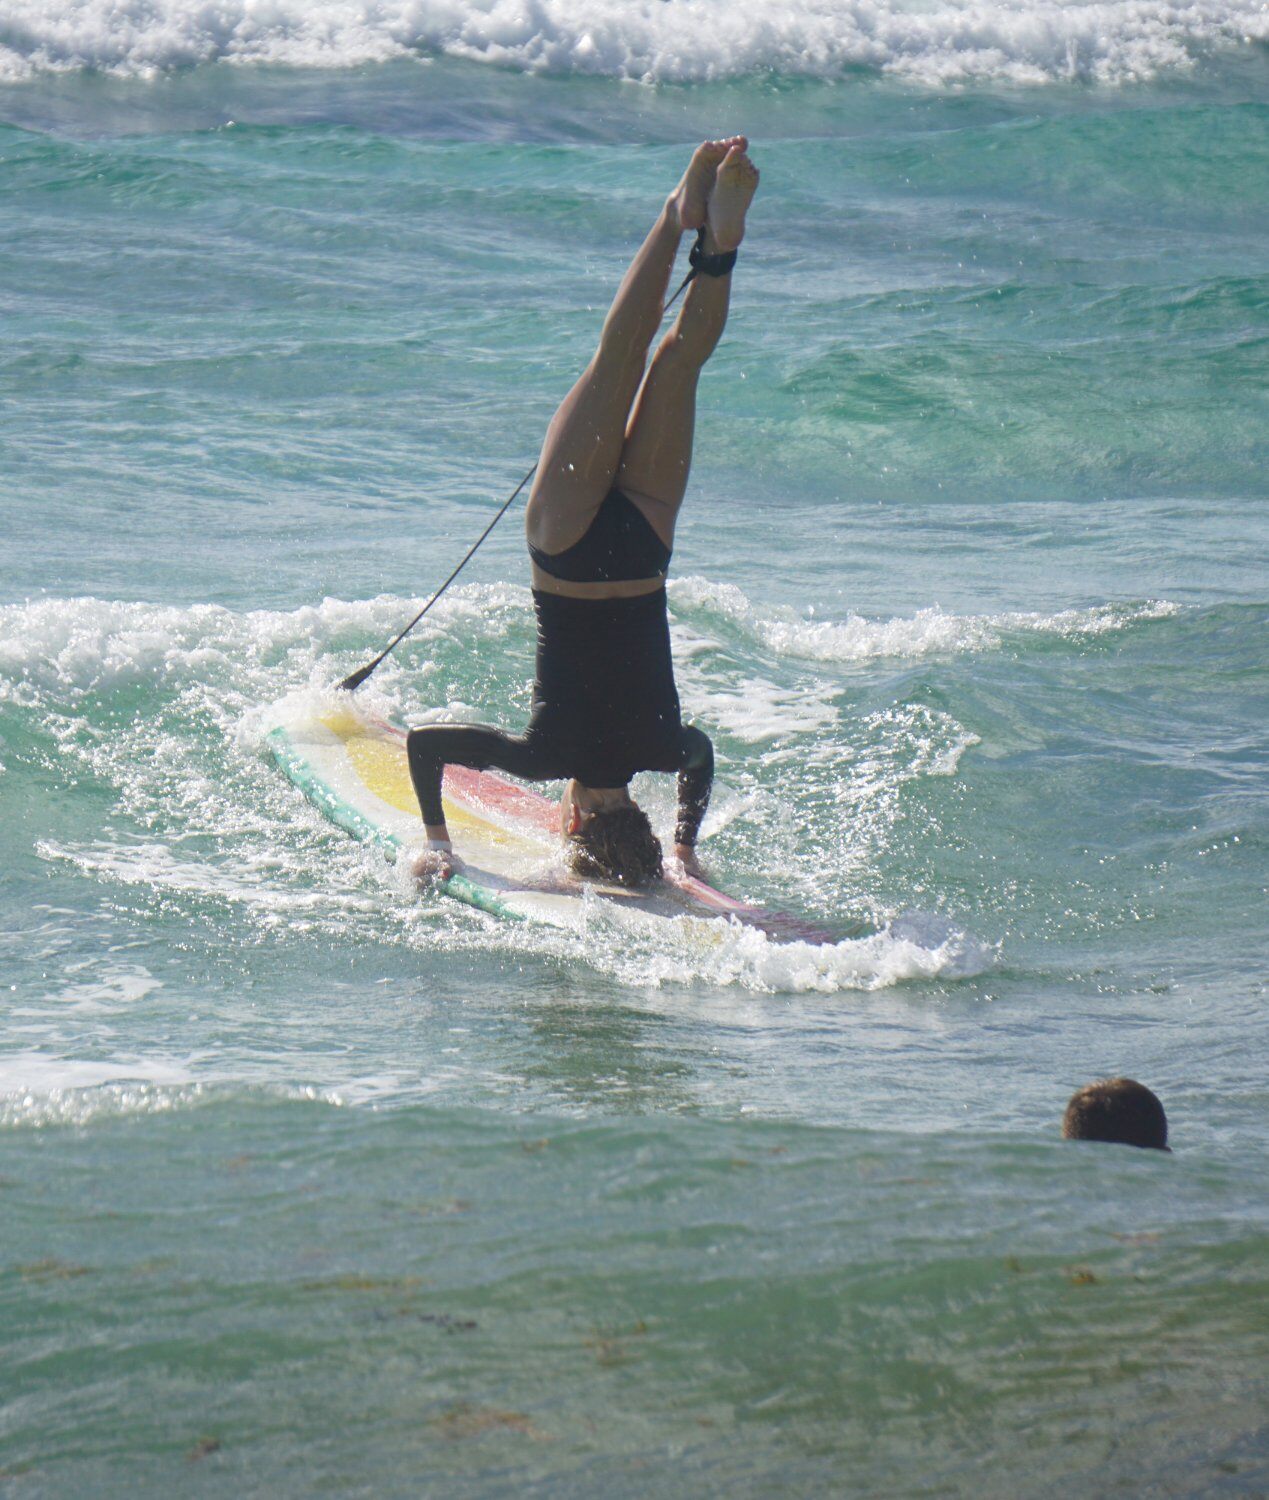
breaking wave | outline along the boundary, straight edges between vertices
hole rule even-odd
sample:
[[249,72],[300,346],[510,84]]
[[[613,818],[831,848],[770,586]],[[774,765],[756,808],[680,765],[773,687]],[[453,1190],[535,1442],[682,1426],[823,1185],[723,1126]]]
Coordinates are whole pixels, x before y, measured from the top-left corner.
[[669,593],[677,610],[723,619],[775,653],[826,663],[860,663],[883,658],[911,658],[995,650],[1013,636],[1045,636],[1070,639],[1101,636],[1141,623],[1169,618],[1179,613],[1182,606],[1167,600],[1106,604],[1055,611],[1008,611],[985,615],[957,615],[931,606],[911,615],[876,620],[854,614],[841,621],[823,620],[768,606],[756,607],[739,588],[695,576],[670,582]]
[[[80,598],[0,607],[0,693],[11,774],[56,758],[81,796],[107,797],[114,813],[103,827],[99,799],[71,832],[51,829],[34,843],[40,858],[141,899],[191,914],[230,914],[261,934],[282,929],[345,940],[372,930],[380,941],[456,951],[504,948],[567,961],[580,959],[634,986],[655,989],[691,981],[754,992],[872,990],[907,981],[974,974],[994,962],[994,950],[935,914],[875,911],[863,922],[844,885],[854,866],[829,842],[778,899],[837,915],[848,933],[835,943],[782,943],[745,928],[685,919],[652,936],[628,930],[599,902],[576,931],[512,930],[437,898],[422,900],[381,858],[328,827],[277,775],[263,747],[269,704],[285,694],[324,695],[414,608],[409,600],[385,596],[360,603],[329,599],[310,609],[237,612],[217,605],[171,606]],[[960,755],[976,739],[946,713],[915,704],[843,716],[828,690],[793,692],[778,660],[761,673],[735,657],[712,625],[721,603],[742,621],[759,617],[741,592],[689,579],[675,586],[675,631],[686,693],[710,730],[736,746],[731,786],[724,772],[705,833],[718,836],[728,872],[764,900],[768,864],[787,870],[797,862],[782,849],[776,785],[789,755],[799,756],[833,808],[852,808],[855,833],[886,837],[905,786],[955,776]],[[378,711],[405,722],[434,700],[514,703],[529,653],[529,592],[509,585],[472,585],[443,600],[400,663],[392,659],[362,693]],[[671,818],[670,789],[649,784],[645,803],[656,818]],[[488,681],[468,682],[474,634]],[[131,994],[126,975],[112,979],[111,1005]]]
[[635,5],[615,0],[277,0],[11,0],[0,9],[0,79],[17,79],[47,71],[97,70],[139,77],[215,61],[342,69],[407,56],[446,55],[528,72],[593,75],[645,82],[707,81],[764,72],[829,79],[862,68],[937,87],[982,80],[1027,85],[1074,81],[1116,85],[1190,68],[1208,51],[1262,43],[1269,34],[1269,12],[1256,0],[1197,0],[1184,5],[1157,0],[1103,0],[1099,2],[938,0],[922,5],[866,0],[787,0],[777,8],[756,0],[679,0]]

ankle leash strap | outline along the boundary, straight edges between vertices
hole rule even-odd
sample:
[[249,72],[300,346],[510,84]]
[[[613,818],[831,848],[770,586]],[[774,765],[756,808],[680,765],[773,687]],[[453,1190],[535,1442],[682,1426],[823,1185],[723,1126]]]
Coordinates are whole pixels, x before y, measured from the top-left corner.
[[696,240],[689,253],[690,270],[675,292],[663,306],[662,315],[669,310],[695,278],[701,274],[713,277],[721,277],[730,273],[736,263],[737,253],[735,249],[710,255],[704,252],[705,230],[703,225],[698,231]]
[[696,241],[689,253],[689,262],[695,273],[715,277],[721,277],[731,272],[737,260],[737,251],[733,249],[728,251],[711,254],[705,254],[704,247],[706,230],[703,225],[698,232]]

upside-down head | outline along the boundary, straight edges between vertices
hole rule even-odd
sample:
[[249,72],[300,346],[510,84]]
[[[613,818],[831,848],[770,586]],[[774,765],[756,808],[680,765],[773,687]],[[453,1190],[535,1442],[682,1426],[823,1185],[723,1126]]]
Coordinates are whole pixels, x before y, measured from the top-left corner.
[[566,861],[572,872],[584,878],[614,883],[633,888],[645,887],[656,882],[662,875],[662,846],[653,831],[647,815],[631,800],[622,805],[591,810],[578,809],[566,828]]

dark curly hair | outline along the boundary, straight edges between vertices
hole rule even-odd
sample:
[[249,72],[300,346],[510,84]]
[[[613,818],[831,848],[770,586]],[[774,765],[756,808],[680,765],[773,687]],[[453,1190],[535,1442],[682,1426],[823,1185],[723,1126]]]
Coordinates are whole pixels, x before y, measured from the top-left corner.
[[1119,1077],[1090,1084],[1077,1091],[1068,1104],[1063,1121],[1063,1138],[1122,1143],[1138,1147],[1168,1150],[1166,1114],[1160,1101],[1150,1089],[1132,1079]]
[[579,876],[634,887],[648,886],[662,875],[662,846],[653,832],[647,815],[638,807],[632,805],[592,813],[584,819],[579,830],[568,837],[566,858],[570,869]]

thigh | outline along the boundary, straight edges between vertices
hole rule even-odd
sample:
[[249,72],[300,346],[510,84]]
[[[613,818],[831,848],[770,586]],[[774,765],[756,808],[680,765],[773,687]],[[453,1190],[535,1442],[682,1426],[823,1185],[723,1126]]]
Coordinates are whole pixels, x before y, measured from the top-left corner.
[[551,555],[572,546],[586,531],[612,485],[622,455],[628,416],[643,373],[643,356],[607,355],[600,351],[561,404],[548,428],[526,513],[526,529],[530,543]]
[[615,481],[620,490],[641,501],[649,520],[668,543],[672,541],[674,524],[686,492],[692,456],[699,368],[663,347],[648,372],[637,398],[621,454]]

